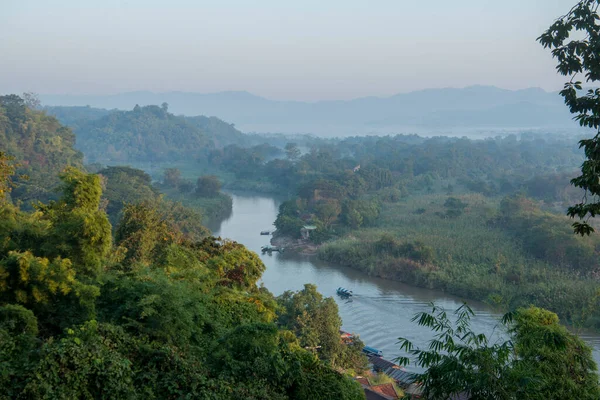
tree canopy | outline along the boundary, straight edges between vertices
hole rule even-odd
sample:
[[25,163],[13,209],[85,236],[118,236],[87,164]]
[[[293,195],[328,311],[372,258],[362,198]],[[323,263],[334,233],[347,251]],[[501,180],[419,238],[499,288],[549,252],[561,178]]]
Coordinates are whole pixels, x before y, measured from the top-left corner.
[[503,317],[502,322],[510,336],[508,340],[487,337],[472,330],[471,326],[472,310],[465,304],[450,315],[443,309],[434,305],[430,312],[417,313],[412,320],[432,330],[434,337],[426,349],[416,348],[408,339],[399,338],[400,347],[410,355],[398,359],[404,366],[414,360],[418,366],[424,368],[425,372],[413,374],[413,379],[421,386],[425,399],[444,400],[463,393],[471,399],[519,400],[524,399],[597,399],[600,395],[597,366],[592,357],[591,350],[583,341],[559,324],[557,314],[535,307],[520,309]]
[[587,127],[595,131],[594,137],[578,142],[584,150],[586,158],[581,167],[581,174],[570,181],[574,186],[582,188],[586,195],[581,202],[569,207],[568,216],[577,217],[583,222],[574,222],[573,227],[575,232],[582,235],[588,235],[595,230],[587,221],[600,213],[600,187],[598,170],[600,165],[600,88],[594,86],[600,79],[600,25],[597,11],[600,4],[599,0],[581,0],[568,13],[558,18],[538,39],[542,46],[552,50],[552,55],[558,62],[556,68],[559,73],[569,79],[560,93],[574,118],[583,127]]

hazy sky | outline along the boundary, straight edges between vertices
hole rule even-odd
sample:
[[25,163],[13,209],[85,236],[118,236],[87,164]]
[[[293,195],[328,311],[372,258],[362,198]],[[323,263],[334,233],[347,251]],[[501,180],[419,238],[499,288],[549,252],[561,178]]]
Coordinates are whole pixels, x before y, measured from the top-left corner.
[[103,94],[137,90],[214,92],[228,90],[245,90],[268,98],[305,100],[344,99],[371,95],[382,96],[431,87],[460,87],[476,84],[494,85],[511,89],[538,86],[551,91],[562,87],[562,78],[557,76],[551,56],[534,40],[554,19],[569,10],[576,0],[318,0],[236,0],[0,0],[0,93],[31,91],[43,93]]

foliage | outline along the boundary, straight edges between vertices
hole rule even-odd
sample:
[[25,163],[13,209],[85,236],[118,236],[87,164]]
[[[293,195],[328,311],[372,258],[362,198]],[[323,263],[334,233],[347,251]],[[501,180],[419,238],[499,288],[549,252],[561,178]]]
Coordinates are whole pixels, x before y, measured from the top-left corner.
[[468,204],[464,203],[460,199],[453,197],[448,197],[444,203],[444,207],[446,208],[445,216],[449,218],[453,218],[457,217],[461,215]]
[[[597,251],[600,239],[594,236],[582,238],[572,234],[567,217],[550,213],[541,209],[542,203],[521,197],[509,197],[504,201],[473,194],[461,195],[462,201],[469,204],[469,211],[455,218],[440,219],[437,213],[445,212],[444,203],[448,197],[444,194],[412,195],[399,203],[382,203],[381,215],[375,226],[354,230],[321,246],[318,251],[319,258],[357,269],[371,275],[404,282],[422,287],[442,290],[466,298],[488,302],[505,309],[523,307],[534,304],[557,313],[566,322],[597,327],[600,319],[597,308],[589,305],[597,290]],[[418,251],[412,256],[409,246]],[[422,249],[424,262],[419,260]]]
[[534,393],[529,394],[527,398],[538,399],[561,399],[566,398],[590,399],[600,398],[600,389],[596,372],[597,366],[592,357],[591,349],[578,337],[569,332],[565,327],[559,324],[557,315],[546,310],[535,307],[530,307],[526,309],[521,309],[515,314],[511,331],[513,339],[515,353],[522,370],[526,370],[537,378]]
[[123,216],[115,232],[116,245],[125,249],[125,256],[122,262],[126,265],[141,264],[148,264],[156,257],[159,252],[171,243],[179,242],[183,239],[180,232],[167,220],[161,214],[155,205],[147,202],[126,205],[123,211]]
[[0,151],[0,202],[5,201],[7,196],[12,189],[13,185],[11,178],[15,173],[14,157],[8,156],[4,152]]
[[56,302],[61,297],[65,297],[71,294],[77,298],[83,303],[92,304],[98,293],[97,288],[84,284],[76,279],[77,271],[73,266],[70,260],[57,258],[51,262],[47,259],[33,256],[30,252],[21,253],[11,252],[0,264],[0,295],[5,303],[18,303],[34,307],[38,304],[45,305]]
[[219,245],[221,249],[226,250],[215,256],[207,263],[207,267],[215,273],[219,284],[244,289],[254,288],[258,280],[266,268],[259,257],[254,253],[249,251],[243,246],[235,242],[225,241],[223,244]]
[[179,169],[175,168],[167,168],[164,172],[163,184],[168,187],[177,188],[179,185],[181,181],[181,172]]
[[218,195],[221,188],[221,184],[219,180],[216,176],[202,176],[197,179],[196,185],[195,194],[200,197],[214,197]]
[[[100,170],[101,175],[90,174],[69,166],[60,175],[62,197],[48,203],[38,203],[30,213],[9,201],[0,202],[0,388],[0,398],[141,398],[156,399],[209,398],[219,400],[234,398],[261,399],[364,399],[361,387],[298,345],[299,339],[288,329],[283,330],[275,323],[279,306],[272,293],[257,284],[265,268],[259,257],[240,244],[208,236],[208,230],[200,225],[200,214],[180,204],[165,200],[152,185],[150,175],[130,167],[108,167]],[[12,120],[25,121],[36,113],[24,107],[20,98],[3,99],[0,113],[9,112]],[[329,329],[318,340],[341,346],[339,332]],[[339,321],[335,304],[330,298],[319,311]],[[155,118],[171,118],[165,105],[158,110],[136,108],[134,113],[156,112]],[[105,209],[111,212],[111,219],[119,221],[113,242],[111,225]],[[267,157],[273,156],[271,146],[262,146],[255,150]],[[13,173],[8,162],[3,167],[2,183]],[[342,354],[343,363],[357,362],[355,353]],[[230,204],[230,198],[220,193],[210,200]]]
[[115,111],[96,119],[80,121],[75,128],[79,148],[83,150],[88,161],[94,162],[103,161],[117,162],[151,160],[160,161],[176,157],[189,156],[205,150],[210,144],[210,140],[198,126],[183,117],[175,116],[159,106],[149,106],[141,107],[137,106],[131,111]]
[[297,160],[301,153],[301,152],[296,143],[295,143],[290,142],[285,145],[285,151],[286,155],[289,160],[293,161]]
[[[472,330],[471,325],[472,310],[465,304],[455,311],[454,320],[441,308],[434,305],[431,312],[420,312],[412,319],[420,325],[430,328],[434,333],[434,338],[426,349],[415,348],[409,340],[400,337],[399,342],[401,349],[407,352],[425,372],[414,374],[413,379],[421,385],[425,397],[429,399],[446,399],[464,392],[470,399],[558,399],[571,398],[596,399],[600,393],[596,365],[591,356],[591,350],[583,342],[560,325],[556,315],[545,310],[533,307],[518,310],[515,314],[507,314],[502,321],[508,328],[512,338],[506,341],[493,340]],[[398,361],[405,365],[410,362],[410,357],[401,357]]]
[[[560,94],[564,99],[565,103],[580,125],[595,130],[595,134],[592,138],[580,140],[579,144],[584,150],[586,159],[581,166],[581,175],[571,180],[572,184],[584,190],[586,195],[582,201],[569,207],[567,214],[572,218],[577,217],[584,222],[574,222],[573,227],[576,234],[588,235],[595,230],[587,221],[600,213],[600,187],[597,170],[600,163],[600,153],[598,149],[600,142],[600,88],[588,88],[600,80],[600,66],[598,52],[600,44],[600,32],[599,17],[597,11],[600,4],[599,0],[581,0],[565,15],[559,18],[537,39],[544,48],[552,49],[552,56],[558,60],[557,68],[558,73],[569,78]],[[581,75],[584,75],[585,83],[581,81]],[[572,38],[573,33],[576,37],[583,36],[582,38]]]
[[[71,130],[61,125],[55,118],[28,107],[22,98],[14,94],[0,97],[0,142],[4,156],[13,157],[17,165],[15,181],[17,185],[13,191],[11,198],[28,202],[34,200],[47,200],[55,197],[52,192],[58,182],[58,175],[66,166],[82,167],[83,155],[73,148],[75,137]],[[3,159],[2,166],[8,161]],[[1,181],[6,182],[3,175]]]
[[324,298],[317,290],[314,284],[305,284],[303,290],[295,292],[287,291],[277,298],[281,308],[278,318],[279,325],[292,331],[298,338],[301,346],[313,351],[322,359],[327,361],[333,365],[354,369],[360,371],[366,367],[366,358],[360,354],[362,349],[357,346],[347,346],[342,343],[339,337],[342,322],[338,315],[337,305],[332,298]]
[[152,179],[148,174],[141,170],[129,167],[121,166],[111,166],[101,169],[98,173],[105,179],[104,184],[103,197],[107,202],[105,208],[112,224],[115,226],[121,217],[121,212],[125,204],[134,204],[145,201],[158,201],[159,197],[159,191],[152,186]]
[[79,267],[81,272],[93,277],[99,273],[103,263],[111,249],[112,243],[111,225],[105,213],[99,209],[101,195],[102,193],[99,176],[85,173],[71,167],[61,174],[63,196],[59,201],[44,205],[38,205],[37,209],[42,213],[42,219],[47,220],[53,228],[42,247],[43,254],[50,257],[58,257],[69,258]]

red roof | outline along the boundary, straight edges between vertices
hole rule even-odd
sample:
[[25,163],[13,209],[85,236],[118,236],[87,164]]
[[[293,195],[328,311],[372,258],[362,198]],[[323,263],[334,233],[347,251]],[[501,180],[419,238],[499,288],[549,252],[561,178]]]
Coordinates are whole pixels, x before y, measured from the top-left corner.
[[356,381],[362,385],[369,386],[370,386],[370,384],[367,378],[363,377],[355,377]]
[[374,391],[383,395],[393,397],[391,398],[397,399],[398,395],[392,383],[385,383],[387,384],[382,384],[374,386],[371,386],[370,389]]

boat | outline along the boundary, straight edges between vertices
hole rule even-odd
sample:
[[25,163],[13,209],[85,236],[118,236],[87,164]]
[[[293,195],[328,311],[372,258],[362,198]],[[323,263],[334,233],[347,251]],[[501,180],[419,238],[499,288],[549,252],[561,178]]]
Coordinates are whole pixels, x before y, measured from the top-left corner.
[[261,230],[260,235],[270,235],[271,233],[270,231],[266,230],[262,231]]
[[344,289],[346,288],[339,287],[336,291],[337,294],[343,297],[351,297],[353,294],[354,293],[350,290]]
[[369,356],[383,357],[383,353],[382,351],[375,348],[369,346],[365,346],[362,350],[362,352]]
[[263,253],[268,252],[270,253],[274,251],[283,252],[284,250],[284,248],[275,246],[267,245],[261,247],[261,250]]

